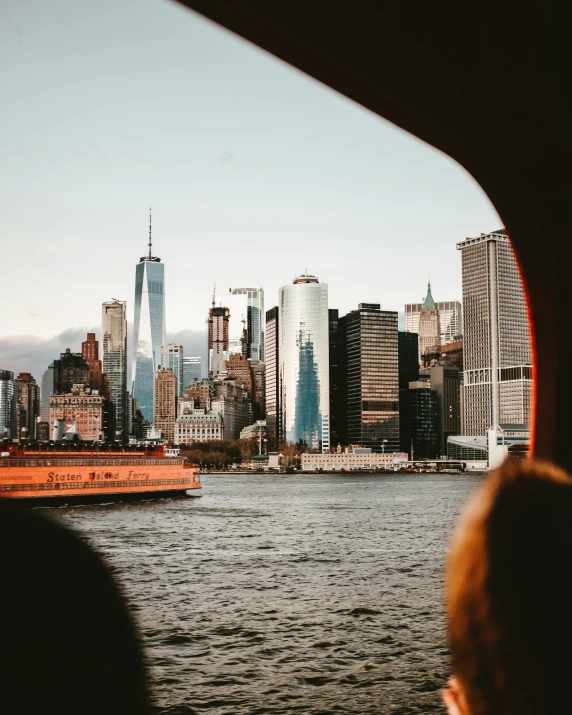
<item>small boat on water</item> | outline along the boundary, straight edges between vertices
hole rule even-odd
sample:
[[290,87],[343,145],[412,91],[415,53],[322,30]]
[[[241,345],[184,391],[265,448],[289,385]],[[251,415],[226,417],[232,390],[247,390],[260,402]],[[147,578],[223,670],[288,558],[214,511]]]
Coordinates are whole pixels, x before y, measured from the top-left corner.
[[88,502],[183,495],[192,490],[200,489],[200,468],[179,456],[179,449],[167,449],[164,445],[140,446],[98,445],[82,443],[29,444],[25,445],[8,442],[0,442],[0,498],[30,502]]

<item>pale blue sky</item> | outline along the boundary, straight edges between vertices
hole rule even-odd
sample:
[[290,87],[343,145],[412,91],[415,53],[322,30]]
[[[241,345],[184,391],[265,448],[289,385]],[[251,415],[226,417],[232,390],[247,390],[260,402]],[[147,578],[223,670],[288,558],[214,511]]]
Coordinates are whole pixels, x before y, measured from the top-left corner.
[[[149,205],[153,204],[154,250],[166,264],[167,330],[202,330],[214,282],[221,293],[229,286],[251,285],[265,288],[267,309],[276,303],[277,289],[306,268],[329,284],[330,306],[347,313],[361,302],[380,302],[384,308],[402,311],[404,303],[422,299],[429,276],[436,301],[461,298],[460,258],[455,242],[501,226],[498,216],[477,184],[452,160],[271,56],[175,4],[159,0],[2,0],[0,7],[0,137],[0,223],[3,263],[0,297],[3,307],[0,337],[30,336],[47,341],[65,330],[99,324],[101,302],[113,298],[126,299],[132,317],[135,263],[146,250]],[[9,369],[9,353],[0,351],[4,368]]]

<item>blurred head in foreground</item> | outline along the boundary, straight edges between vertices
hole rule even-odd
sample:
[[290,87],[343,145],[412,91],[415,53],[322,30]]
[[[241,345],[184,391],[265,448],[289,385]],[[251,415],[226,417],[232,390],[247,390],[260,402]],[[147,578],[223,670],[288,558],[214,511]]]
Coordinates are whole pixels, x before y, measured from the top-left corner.
[[490,477],[468,504],[454,535],[447,567],[446,582],[449,639],[455,674],[443,696],[450,715],[555,715],[572,711],[572,482],[564,472],[546,463],[529,461],[506,463]]

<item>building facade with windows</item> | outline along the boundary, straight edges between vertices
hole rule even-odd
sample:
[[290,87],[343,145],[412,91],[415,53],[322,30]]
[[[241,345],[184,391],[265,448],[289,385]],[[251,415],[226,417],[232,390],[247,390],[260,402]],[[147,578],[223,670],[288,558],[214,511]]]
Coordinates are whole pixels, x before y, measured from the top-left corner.
[[89,386],[91,390],[96,390],[100,392],[102,388],[102,362],[99,358],[99,343],[96,339],[95,333],[87,333],[86,340],[82,342],[82,354],[88,364],[90,371],[90,379]]
[[279,363],[279,310],[277,305],[266,312],[265,337],[266,376],[265,393],[265,405],[267,429],[268,449],[275,452],[282,442],[280,399]]
[[[443,345],[457,339],[462,333],[462,307],[460,301],[439,301],[434,303],[439,314],[440,324],[440,343]],[[405,304],[405,332],[419,333],[419,324],[423,303]]]
[[0,438],[16,439],[17,434],[17,391],[13,372],[6,370],[0,370]]
[[127,329],[126,306],[125,301],[113,300],[102,304],[102,336],[103,350],[102,369],[107,378],[105,382],[113,408],[115,439],[119,441],[125,441],[128,436],[127,370]]
[[226,306],[229,310],[229,345],[228,350],[229,354],[238,353],[254,361],[264,361],[264,292],[262,288],[242,288],[229,288],[227,295],[219,296],[216,300],[217,304]]
[[170,369],[160,369],[155,380],[154,397],[155,401],[154,408],[154,420],[153,424],[156,430],[160,431],[162,439],[167,443],[173,443],[175,436],[175,423],[177,412],[177,380],[175,374]]
[[135,283],[132,378],[132,394],[136,401],[137,407],[148,422],[153,421],[155,379],[160,365],[164,364],[162,349],[166,342],[165,305],[165,281],[164,266],[160,258],[152,256],[151,227],[150,223],[149,234],[149,246],[148,255],[141,257],[139,263],[136,267]]
[[40,389],[32,375],[29,373],[20,373],[15,380],[17,395],[17,434],[19,438],[27,438],[33,440],[37,438],[37,424],[40,413]]
[[352,311],[339,319],[340,334],[345,354],[345,401],[347,417],[347,436],[349,444],[358,444],[376,451],[398,452],[400,448],[399,431],[399,365],[398,342],[398,313],[393,311],[382,311],[379,304],[360,304],[358,310]]
[[208,339],[209,373],[209,377],[216,377],[225,370],[225,363],[229,356],[229,328],[230,312],[227,306],[217,306],[213,304],[209,311],[207,341]]
[[162,367],[169,369],[174,373],[177,379],[177,392],[180,397],[184,394],[184,374],[183,372],[184,364],[183,345],[167,344],[164,350],[164,355],[165,363]]
[[105,429],[104,412],[104,398],[100,395],[95,395],[84,385],[74,385],[71,393],[52,395],[50,399],[50,434],[53,430],[55,423],[59,420],[71,421],[76,423],[76,431],[84,441],[103,441]]
[[464,343],[463,348],[464,377],[463,381],[464,429],[466,435],[482,435],[500,423],[508,423],[529,425],[533,390],[531,341],[525,294],[516,258],[505,228],[494,232],[467,239],[457,244],[457,249],[461,251],[464,313],[463,318]]
[[174,442],[178,445],[190,445],[196,442],[200,442],[219,441],[223,439],[223,422],[221,416],[217,414],[208,414],[202,409],[192,407],[181,410],[175,421],[175,431]]
[[180,394],[185,394],[185,391],[189,384],[194,380],[200,381],[202,378],[202,358],[199,356],[189,356],[187,357],[183,356],[183,366],[182,370],[183,378],[183,392]]
[[431,294],[431,286],[429,282],[426,297],[423,304],[419,319],[418,345],[419,353],[419,364],[423,364],[423,356],[428,349],[434,349],[435,346],[440,346],[441,334],[439,312]]
[[279,290],[279,370],[281,423],[284,440],[289,443],[304,443],[310,448],[328,452],[330,445],[330,421],[328,285],[319,282],[317,277],[305,274],[297,277],[292,284],[284,286]]

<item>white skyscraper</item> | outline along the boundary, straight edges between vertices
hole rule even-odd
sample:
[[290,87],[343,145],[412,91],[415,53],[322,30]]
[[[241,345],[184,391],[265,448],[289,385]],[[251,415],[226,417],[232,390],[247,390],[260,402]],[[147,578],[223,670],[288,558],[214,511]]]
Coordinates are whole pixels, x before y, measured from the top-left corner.
[[136,269],[133,347],[132,393],[137,402],[137,407],[147,421],[152,422],[154,409],[154,390],[155,378],[159,367],[163,362],[162,349],[166,344],[165,309],[165,290],[164,267],[159,257],[152,257],[151,226],[150,217],[148,255],[141,257]]
[[285,441],[291,443],[303,442],[311,449],[328,450],[330,445],[329,422],[329,333],[328,310],[328,285],[319,283],[315,276],[301,275],[294,280],[293,284],[282,287],[279,292],[279,367],[281,423]]
[[464,363],[464,434],[471,436],[484,435],[487,430],[500,424],[529,425],[532,394],[532,362],[530,332],[525,295],[516,259],[505,229],[459,242],[456,248],[462,252]]

